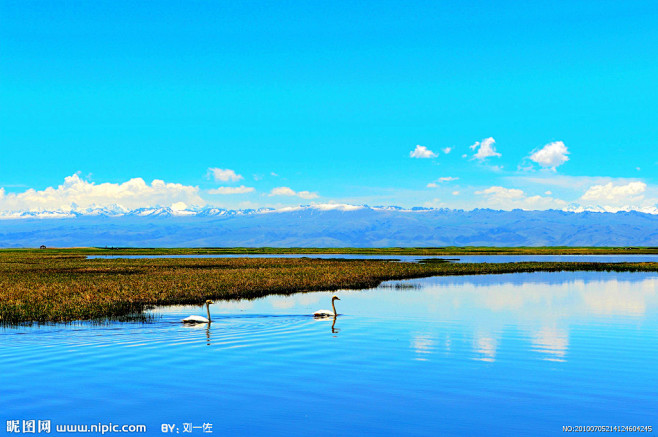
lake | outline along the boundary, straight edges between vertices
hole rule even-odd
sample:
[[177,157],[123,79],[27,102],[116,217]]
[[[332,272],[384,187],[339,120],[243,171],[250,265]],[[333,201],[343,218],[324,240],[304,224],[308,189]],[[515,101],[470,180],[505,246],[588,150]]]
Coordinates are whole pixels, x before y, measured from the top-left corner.
[[241,254],[237,255],[227,254],[193,254],[191,255],[93,255],[86,258],[91,259],[113,259],[120,258],[135,259],[168,258],[307,258],[330,259],[368,259],[397,260],[405,262],[417,262],[424,259],[446,259],[453,262],[470,263],[496,263],[519,262],[598,262],[602,263],[621,262],[658,262],[658,255],[653,254],[641,255],[451,255],[443,256],[421,255],[379,255],[357,254]]
[[321,292],[268,297],[255,300],[217,302],[211,306],[213,324],[194,327],[184,326],[178,321],[189,314],[206,315],[199,306],[179,306],[154,309],[149,323],[84,323],[0,328],[0,428],[4,433],[6,420],[50,420],[54,434],[56,424],[146,424],[149,434],[165,435],[162,428],[185,435],[205,435],[203,425],[215,435],[288,436],[307,434],[326,436],[398,435],[413,436],[460,435],[563,435],[562,426],[653,426],[653,435],[658,424],[658,273],[563,272],[428,278],[384,283],[374,290],[338,290],[338,319],[315,320],[308,315],[319,308],[331,309],[331,293]]

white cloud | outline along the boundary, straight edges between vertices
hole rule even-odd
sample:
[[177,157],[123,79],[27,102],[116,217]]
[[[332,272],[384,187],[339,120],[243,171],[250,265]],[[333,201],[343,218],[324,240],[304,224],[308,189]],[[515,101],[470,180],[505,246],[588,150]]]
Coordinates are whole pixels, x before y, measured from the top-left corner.
[[272,189],[269,195],[272,196],[282,195],[283,196],[295,196],[296,192],[290,188],[288,187],[277,187]]
[[446,147],[442,149],[443,153],[448,154],[452,151],[452,148],[450,147]]
[[530,184],[536,184],[546,186],[552,186],[569,189],[578,190],[582,190],[592,185],[602,185],[610,182],[617,183],[627,183],[635,181],[629,178],[617,178],[593,176],[570,176],[551,173],[534,176],[514,176],[504,178],[512,183],[525,185]]
[[519,189],[510,189],[499,186],[493,186],[481,191],[476,191],[475,194],[480,195],[489,195],[493,197],[503,198],[508,199],[518,199],[524,197],[524,192]]
[[140,178],[134,178],[122,183],[102,183],[98,184],[81,179],[78,175],[74,175],[65,178],[64,183],[55,188],[49,187],[43,190],[29,189],[20,193],[6,193],[0,189],[0,210],[5,211],[72,211],[84,209],[104,208],[111,207],[121,209],[132,209],[159,206],[168,206],[194,205],[201,206],[206,202],[198,196],[199,191],[198,187],[166,182],[157,179],[152,181],[150,185]]
[[213,189],[208,190],[208,194],[218,194],[222,195],[239,194],[249,193],[255,190],[253,187],[247,187],[243,185],[237,187],[220,187]]
[[208,168],[208,175],[213,177],[215,181],[220,181],[225,182],[230,181],[235,182],[243,179],[243,175],[236,174],[234,170],[229,169],[213,168]]
[[313,192],[305,191],[299,191],[296,195],[303,199],[312,199],[317,198],[319,197],[317,193]]
[[423,146],[417,145],[415,149],[411,152],[410,153],[410,157],[415,158],[434,158],[438,156],[437,154]]
[[584,201],[612,204],[630,203],[634,203],[642,200],[647,186],[644,182],[632,182],[625,185],[615,185],[611,182],[604,185],[595,185],[590,187],[580,199]]
[[435,198],[430,201],[428,201],[424,202],[423,206],[427,208],[439,208],[444,207],[446,206],[444,202],[442,202],[439,198]]
[[628,178],[617,178],[594,176],[569,176],[553,174],[539,177],[509,177],[503,178],[512,183],[545,191],[549,186],[559,187],[563,196],[570,196],[569,204],[566,210],[575,212],[590,211],[605,211],[609,212],[628,211],[640,211],[655,214],[658,209],[658,187],[636,180]]
[[301,191],[297,192],[288,187],[276,187],[271,190],[269,196],[295,196],[299,197],[303,199],[310,199],[319,198],[318,194],[314,192],[305,191]]
[[332,210],[351,211],[363,209],[365,207],[358,205],[343,204],[335,203],[329,203],[327,204],[314,204],[313,207],[314,209],[325,210],[325,211]]
[[366,208],[361,205],[355,205],[339,203],[328,203],[326,204],[314,204],[310,206],[295,206],[283,207],[263,212],[263,214],[284,212],[299,211],[310,209],[320,210],[327,211],[332,210],[349,211],[353,211],[358,210]]
[[473,156],[480,161],[489,157],[498,157],[503,156],[499,153],[495,151],[495,138],[491,137],[484,139],[480,142],[476,142],[470,146],[471,151],[472,150],[478,149],[476,154]]
[[530,159],[545,168],[550,168],[554,169],[569,160],[568,156],[569,152],[567,148],[562,141],[556,141],[545,145],[544,147],[531,154]]
[[188,205],[186,203],[182,202],[176,202],[171,205],[171,209],[177,211],[182,211],[187,209],[188,207]]
[[453,190],[452,195],[456,196],[460,194],[460,192],[458,191],[454,191]]
[[567,206],[567,202],[560,199],[549,197],[543,197],[538,195],[532,196],[527,196],[521,189],[507,188],[500,186],[493,186],[483,190],[474,193],[486,197],[487,207],[509,210],[508,209],[536,210],[551,209],[560,209]]
[[431,182],[427,184],[427,187],[430,188],[434,188],[438,187],[438,184],[436,182],[437,182],[440,183],[454,181],[460,179],[457,177],[440,177],[435,182]]

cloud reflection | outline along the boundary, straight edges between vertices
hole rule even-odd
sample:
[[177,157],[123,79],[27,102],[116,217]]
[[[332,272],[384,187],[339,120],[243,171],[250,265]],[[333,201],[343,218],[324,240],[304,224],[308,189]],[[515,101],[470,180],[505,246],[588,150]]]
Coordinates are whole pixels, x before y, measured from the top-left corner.
[[478,356],[477,355],[474,359],[482,361],[491,362],[495,361],[496,353],[498,345],[498,340],[494,338],[486,336],[482,336],[480,337],[476,337],[474,343],[474,350]]
[[568,332],[564,330],[560,330],[553,328],[542,328],[540,331],[536,332],[531,340],[533,348],[536,351],[545,354],[543,359],[547,360],[564,362],[569,345]]
[[428,355],[432,353],[436,347],[436,343],[431,333],[416,333],[412,338],[410,344],[411,349],[415,351],[417,355],[415,359],[421,361],[426,361]]
[[[496,278],[465,277],[461,280],[453,278],[435,278],[419,281],[423,286],[420,293],[404,295],[414,312],[413,316],[463,324],[473,333],[471,345],[474,359],[491,362],[496,360],[498,350],[508,341],[524,341],[535,359],[563,362],[568,359],[571,331],[588,324],[628,323],[630,319],[643,319],[658,312],[658,277],[650,277],[646,275],[594,273],[585,273],[500,275]],[[437,349],[431,333],[413,336],[410,348],[419,356],[423,357]],[[445,353],[457,346],[446,340]],[[396,309],[398,317],[406,305],[402,302]]]

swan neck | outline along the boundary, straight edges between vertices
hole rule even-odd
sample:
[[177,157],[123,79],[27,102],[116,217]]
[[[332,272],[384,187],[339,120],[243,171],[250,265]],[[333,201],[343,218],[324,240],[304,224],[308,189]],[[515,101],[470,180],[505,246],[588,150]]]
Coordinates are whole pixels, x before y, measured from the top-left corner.
[[335,300],[332,300],[332,305],[334,316],[337,315],[337,314],[335,306]]
[[209,310],[209,305],[210,304],[206,303],[207,312],[209,324],[211,322],[211,318]]

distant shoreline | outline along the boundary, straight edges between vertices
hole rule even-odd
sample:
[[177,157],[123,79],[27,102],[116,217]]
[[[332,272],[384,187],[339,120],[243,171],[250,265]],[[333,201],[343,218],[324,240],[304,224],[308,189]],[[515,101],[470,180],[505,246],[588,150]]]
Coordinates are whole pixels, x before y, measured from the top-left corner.
[[340,248],[272,247],[210,247],[188,248],[89,247],[53,248],[48,247],[44,249],[34,248],[26,248],[20,249],[12,248],[0,249],[0,254],[38,252],[49,255],[58,254],[73,254],[82,256],[95,255],[172,255],[180,254],[188,255],[201,255],[224,254],[228,255],[285,254],[353,254],[376,255],[429,255],[433,256],[454,255],[634,255],[658,254],[658,247],[574,247],[560,246],[538,247],[522,247],[469,246],[459,247],[399,247],[365,248],[346,247]]

